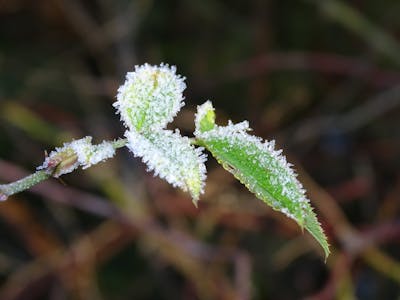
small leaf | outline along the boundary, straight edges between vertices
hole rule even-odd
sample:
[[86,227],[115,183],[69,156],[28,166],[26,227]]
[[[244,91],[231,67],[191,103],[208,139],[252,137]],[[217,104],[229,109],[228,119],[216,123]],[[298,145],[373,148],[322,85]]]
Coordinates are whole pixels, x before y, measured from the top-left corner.
[[[283,213],[297,222],[301,228],[306,228],[316,239],[321,245],[325,252],[326,257],[329,253],[329,248],[326,238],[305,194],[305,192],[301,184],[297,179],[295,174],[291,166],[281,154],[281,150],[275,150],[275,145],[274,141],[268,142],[263,142],[260,138],[252,136],[247,133],[250,129],[247,121],[237,124],[233,124],[229,122],[228,126],[219,126],[215,125],[213,129],[204,132],[199,125],[204,124],[205,116],[196,121],[197,128],[195,133],[201,145],[205,146],[225,169],[231,173],[252,192],[260,199],[265,202],[274,209]],[[203,113],[204,116],[208,115]]]
[[195,118],[195,122],[196,130],[200,133],[202,133],[210,130],[214,128],[215,124],[215,112],[211,102],[210,101],[206,101],[205,103],[200,106],[197,107],[197,112]]
[[173,132],[169,130],[160,130],[162,131],[150,132],[144,134],[140,134],[134,131],[127,131],[125,134],[128,140],[127,146],[133,153],[137,157],[142,157],[143,162],[147,164],[149,171],[154,171],[154,175],[158,176],[164,179],[175,187],[179,187],[185,191],[189,191],[196,206],[200,194],[203,193],[206,176],[206,169],[204,163],[206,159],[206,155],[202,152],[203,148],[195,148],[190,143],[189,138],[180,136],[179,132]]
[[121,117],[121,119],[130,130],[135,130],[138,132],[163,129],[173,119],[184,104],[183,99],[183,92],[186,87],[184,82],[184,78],[176,74],[176,67],[167,65],[153,66],[145,64],[141,66],[135,66],[135,71],[127,74],[125,83],[118,89],[117,101],[113,103]]

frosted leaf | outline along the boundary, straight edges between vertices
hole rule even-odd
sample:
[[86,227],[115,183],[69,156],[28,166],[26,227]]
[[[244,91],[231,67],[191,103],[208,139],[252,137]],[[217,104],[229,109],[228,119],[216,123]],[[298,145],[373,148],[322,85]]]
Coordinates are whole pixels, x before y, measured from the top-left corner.
[[[197,115],[200,116],[196,122],[196,129],[195,134],[201,145],[205,146],[225,169],[231,173],[252,192],[260,199],[265,202],[274,209],[283,213],[297,222],[301,228],[306,228],[316,239],[324,249],[326,256],[329,254],[329,247],[321,227],[312,209],[309,201],[305,194],[305,190],[297,179],[295,173],[283,155],[281,150],[275,150],[275,142],[263,141],[261,138],[253,136],[248,133],[251,130],[247,121],[235,124],[230,121],[227,126],[221,126],[215,125],[212,129],[205,131],[199,127],[205,119],[200,117],[207,115],[202,112],[203,106],[201,106]],[[212,111],[208,104],[206,104],[208,111]]]
[[113,105],[117,110],[121,117],[121,119],[130,130],[135,130],[139,132],[162,129],[173,119],[184,104],[183,92],[186,87],[184,80],[186,78],[177,75],[175,66],[170,67],[167,65],[153,66],[146,64],[140,66],[135,66],[135,71],[127,74],[125,83],[118,89],[117,100]]
[[160,130],[162,131],[150,132],[143,135],[133,131],[127,131],[125,134],[128,140],[127,146],[136,157],[141,157],[143,161],[148,167],[148,171],[154,171],[154,175],[164,179],[175,187],[179,187],[185,191],[189,191],[196,205],[200,194],[203,193],[206,176],[206,169],[204,163],[206,159],[206,155],[202,152],[204,148],[196,148],[190,144],[189,138],[180,136],[179,132],[173,132],[169,130]]
[[47,156],[43,164],[37,170],[44,169],[54,177],[58,177],[64,174],[72,172],[80,166],[84,169],[114,156],[115,154],[115,150],[111,142],[104,141],[100,144],[94,146],[91,142],[93,137],[88,136],[68,143],[64,143],[63,147],[58,147]]

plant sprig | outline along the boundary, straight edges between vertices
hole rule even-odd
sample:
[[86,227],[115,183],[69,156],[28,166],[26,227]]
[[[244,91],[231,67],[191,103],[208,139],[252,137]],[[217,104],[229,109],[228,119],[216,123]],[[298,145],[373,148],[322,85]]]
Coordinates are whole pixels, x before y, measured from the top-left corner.
[[93,145],[91,136],[67,143],[51,152],[35,173],[15,182],[0,185],[0,200],[6,200],[9,196],[27,189],[50,177],[57,177],[71,172],[80,167],[84,169],[113,157],[116,149],[126,146],[136,157],[141,157],[148,167],[148,171],[154,171],[154,175],[163,178],[172,185],[190,193],[196,206],[205,186],[206,174],[205,162],[207,157],[203,150],[207,149],[225,169],[231,173],[254,194],[272,208],[295,220],[300,226],[310,232],[323,248],[326,258],[329,254],[329,244],[301,184],[297,179],[291,164],[287,162],[280,149],[276,151],[274,141],[264,141],[260,138],[249,134],[251,130],[247,121],[235,124],[230,121],[227,126],[215,125],[215,113],[211,102],[207,101],[198,108],[195,119],[195,137],[191,139],[180,134],[179,130],[172,131],[165,128],[171,122],[184,104],[183,92],[186,87],[184,82],[185,78],[176,74],[176,68],[168,65],[153,66],[146,64],[135,67],[135,71],[127,74],[126,81],[119,89],[114,106],[126,127],[125,138]]

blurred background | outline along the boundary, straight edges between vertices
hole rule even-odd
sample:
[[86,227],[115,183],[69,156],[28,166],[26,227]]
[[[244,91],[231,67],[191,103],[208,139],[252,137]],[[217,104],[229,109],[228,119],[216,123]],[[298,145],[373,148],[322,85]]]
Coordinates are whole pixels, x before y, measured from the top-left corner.
[[321,249],[307,233],[303,234],[295,223],[258,200],[210,158],[206,190],[196,210],[189,196],[148,173],[144,164],[125,149],[119,149],[116,158],[87,170],[63,176],[62,180],[49,180],[0,204],[0,299],[376,299],[400,299],[400,2],[396,0],[373,1],[305,0],[256,0],[252,1],[222,0],[81,0],[0,0],[0,182],[9,182],[33,172],[44,159],[44,152],[72,139],[92,135],[97,142],[122,136],[124,129],[112,106],[118,87],[135,64],[166,62],[177,66],[178,73],[187,77],[186,105],[171,126],[191,137],[196,106],[210,98],[215,104],[219,124],[248,119],[256,135],[275,140],[296,168],[331,244],[332,254],[325,263]]

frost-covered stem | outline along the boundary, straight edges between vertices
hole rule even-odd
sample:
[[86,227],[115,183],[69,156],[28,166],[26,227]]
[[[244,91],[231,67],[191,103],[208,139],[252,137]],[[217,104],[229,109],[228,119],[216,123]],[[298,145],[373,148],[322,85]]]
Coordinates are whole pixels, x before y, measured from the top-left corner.
[[111,142],[112,145],[114,149],[118,149],[123,147],[126,146],[127,142],[127,139],[125,138],[123,139],[119,139]]
[[37,184],[49,178],[52,175],[48,174],[45,170],[40,170],[26,177],[14,182],[7,184],[0,185],[0,200],[3,201],[7,199],[10,196],[28,189]]
[[[52,169],[46,167],[39,170],[34,173],[14,182],[9,183],[0,185],[0,201],[7,200],[8,197],[14,194],[24,191],[41,182],[51,177],[56,177]],[[63,160],[57,161],[57,166],[52,167],[63,166],[69,165],[77,160],[77,156],[74,152],[61,156]],[[125,146],[127,142],[127,139],[120,139],[109,142],[115,150],[116,149],[121,148]],[[106,156],[103,160],[107,158]]]

